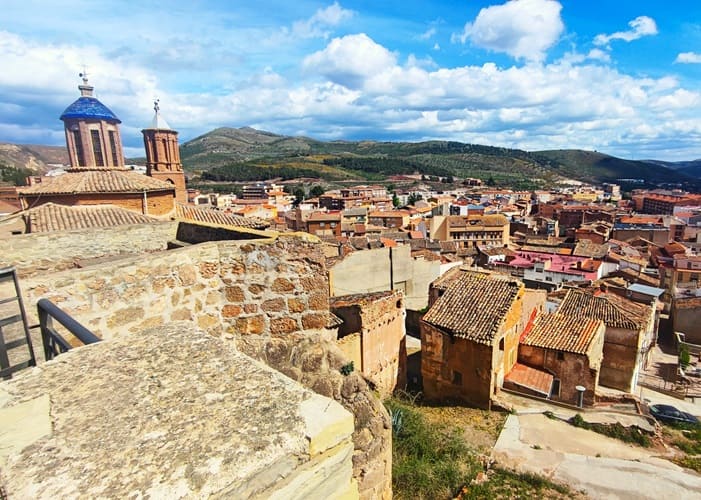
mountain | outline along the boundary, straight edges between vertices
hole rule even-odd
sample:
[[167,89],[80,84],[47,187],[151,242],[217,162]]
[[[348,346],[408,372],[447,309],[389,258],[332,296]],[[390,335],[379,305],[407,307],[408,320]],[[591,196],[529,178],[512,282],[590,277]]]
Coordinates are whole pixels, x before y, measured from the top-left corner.
[[682,168],[675,171],[658,162],[626,160],[596,152],[577,150],[528,151],[447,141],[403,142],[359,141],[320,141],[304,137],[289,137],[245,127],[239,129],[219,128],[181,145],[182,162],[187,170],[201,172],[203,179],[223,181],[303,177],[320,177],[329,181],[350,179],[363,180],[379,180],[392,175],[420,174],[439,177],[474,177],[500,184],[523,188],[544,186],[561,179],[568,178],[591,182],[616,182],[620,179],[641,179],[649,184],[672,183],[688,184],[696,182]]
[[701,159],[696,159],[698,160],[674,162],[668,162],[656,160],[646,160],[646,162],[656,164],[676,171],[692,177],[701,178]]
[[67,151],[65,147],[55,146],[27,145],[20,145],[4,143],[0,143],[0,163],[8,167],[27,169],[37,173],[44,173],[51,169],[50,164],[68,164],[69,160]]

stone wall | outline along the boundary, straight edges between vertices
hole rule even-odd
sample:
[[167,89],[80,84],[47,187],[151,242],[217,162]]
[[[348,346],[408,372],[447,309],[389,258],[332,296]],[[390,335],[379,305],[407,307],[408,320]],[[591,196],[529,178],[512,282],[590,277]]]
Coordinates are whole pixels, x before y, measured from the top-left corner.
[[165,250],[169,241],[175,238],[178,222],[161,222],[150,224],[131,225],[88,231],[80,230],[18,235],[7,238],[0,244],[0,266],[14,265],[18,271],[18,275],[22,277],[48,273],[77,267],[81,261],[115,256],[140,254]]
[[356,332],[360,332],[361,371],[374,382],[376,388],[382,397],[390,396],[396,388],[406,388],[406,367],[405,314],[403,296],[402,292],[380,292],[372,294],[344,296],[332,298],[331,311],[345,321],[339,329],[339,337]]
[[318,393],[335,399],[355,415],[353,473],[362,498],[386,498],[391,496],[391,427],[386,410],[358,372],[343,377],[338,369],[349,361],[335,344],[335,333],[325,328],[330,318],[328,283],[321,245],[295,237],[280,237],[254,241],[222,241],[198,244],[164,252],[125,258],[84,268],[32,276],[21,281],[28,312],[35,314],[34,304],[42,296],[50,299],[98,335],[106,339],[118,339],[123,335],[179,320],[189,320],[210,334],[228,339],[241,351],[263,361]]
[[334,401],[305,389],[280,373],[236,351],[231,344],[197,330],[190,322],[177,322],[71,351],[23,376],[0,385],[0,416],[5,432],[0,436],[2,492],[12,498],[274,498],[297,499],[358,498],[358,484],[353,478],[353,415]]

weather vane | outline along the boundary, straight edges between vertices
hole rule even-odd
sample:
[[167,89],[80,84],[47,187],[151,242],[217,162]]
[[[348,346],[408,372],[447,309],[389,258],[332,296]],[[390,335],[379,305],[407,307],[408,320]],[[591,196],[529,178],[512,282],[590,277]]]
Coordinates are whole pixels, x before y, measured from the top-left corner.
[[83,72],[79,73],[79,75],[82,79],[85,86],[86,85],[88,84],[88,75],[87,68],[84,64],[83,67]]
[[154,98],[154,110],[157,114],[158,113],[160,109],[159,105],[159,101],[161,101],[157,98]]

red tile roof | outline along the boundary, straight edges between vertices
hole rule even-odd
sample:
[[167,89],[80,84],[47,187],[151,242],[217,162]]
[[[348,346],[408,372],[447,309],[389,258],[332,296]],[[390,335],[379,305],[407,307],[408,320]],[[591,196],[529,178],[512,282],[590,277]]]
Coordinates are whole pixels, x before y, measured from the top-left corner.
[[98,169],[94,170],[72,171],[56,177],[44,177],[41,182],[30,187],[22,188],[19,192],[20,197],[28,195],[100,193],[125,193],[174,190],[174,185],[133,171],[110,169]]
[[554,377],[549,373],[517,363],[516,363],[504,380],[533,391],[537,392],[546,396],[550,395],[552,384]]
[[51,203],[47,203],[38,207],[23,211],[22,215],[28,227],[28,232],[33,233],[120,226],[120,225],[154,223],[156,219],[145,215],[118,207],[110,205],[69,206]]
[[601,320],[572,316],[556,313],[554,314],[543,314],[537,317],[528,332],[521,340],[521,344],[537,347],[586,355],[593,340],[605,330],[604,324]]
[[459,269],[459,275],[451,274],[452,280],[448,283],[444,293],[433,305],[423,317],[423,321],[442,329],[457,337],[491,345],[503,322],[507,313],[524,287],[521,282],[504,277]]
[[631,301],[623,297],[610,293],[594,293],[582,290],[570,289],[558,309],[558,313],[579,318],[589,318],[602,320],[609,327],[623,328],[633,330],[641,329],[646,325],[651,312],[651,307]]
[[254,229],[264,229],[270,226],[269,222],[263,220],[255,217],[246,217],[231,215],[221,211],[205,208],[200,208],[189,205],[185,205],[178,203],[176,205],[176,212],[177,218],[187,220],[220,225],[240,227]]

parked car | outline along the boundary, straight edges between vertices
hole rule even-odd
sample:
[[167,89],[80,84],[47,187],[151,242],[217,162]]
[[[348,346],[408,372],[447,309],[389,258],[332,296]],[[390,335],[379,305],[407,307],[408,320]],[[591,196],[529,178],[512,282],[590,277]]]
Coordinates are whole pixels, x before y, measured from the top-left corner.
[[698,418],[691,414],[679,410],[673,406],[664,404],[656,404],[649,407],[651,414],[659,421],[672,424],[698,424],[699,422]]

